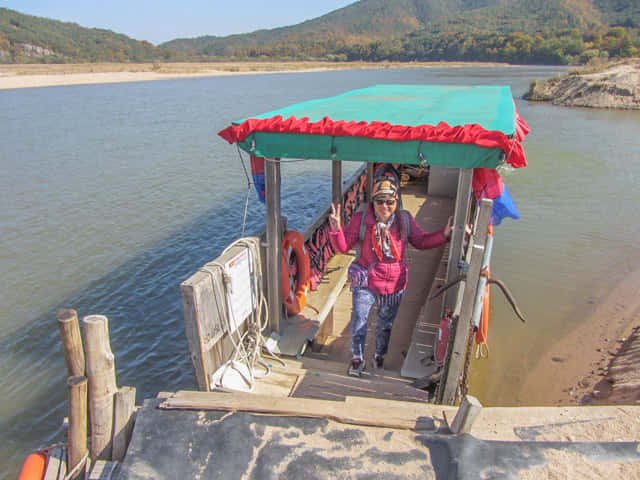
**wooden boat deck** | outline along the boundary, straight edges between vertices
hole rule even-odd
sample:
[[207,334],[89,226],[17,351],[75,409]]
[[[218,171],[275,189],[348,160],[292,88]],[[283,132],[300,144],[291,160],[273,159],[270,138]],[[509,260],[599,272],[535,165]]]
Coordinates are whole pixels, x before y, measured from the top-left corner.
[[[291,356],[283,356],[284,366],[274,359],[270,362],[271,374],[260,380],[254,388],[254,393],[277,396],[286,396],[333,400],[341,400],[348,396],[352,396],[411,401],[428,401],[428,393],[410,386],[414,379],[422,377],[426,367],[423,359],[430,357],[439,326],[439,309],[432,309],[431,315],[424,307],[426,299],[434,284],[434,279],[442,281],[445,267],[444,263],[446,246],[423,251],[410,247],[408,253],[409,269],[409,284],[393,329],[384,370],[373,370],[372,363],[375,339],[375,311],[372,312],[368,330],[365,353],[368,366],[362,378],[347,377],[346,372],[351,357],[349,327],[351,308],[351,293],[345,271],[353,259],[353,255],[336,255],[329,265],[329,272],[316,292],[311,292],[308,298],[309,306],[298,316],[289,318],[278,347]],[[435,231],[441,229],[453,213],[454,200],[450,198],[427,196],[424,184],[408,184],[402,191],[403,207],[411,213],[425,231]],[[305,341],[314,337],[313,350],[293,358],[296,354],[305,350]],[[321,298],[334,302],[332,313],[325,314],[325,305],[320,302]],[[320,326],[315,319],[319,316],[327,317]],[[400,377],[400,371],[413,373],[407,378]]]

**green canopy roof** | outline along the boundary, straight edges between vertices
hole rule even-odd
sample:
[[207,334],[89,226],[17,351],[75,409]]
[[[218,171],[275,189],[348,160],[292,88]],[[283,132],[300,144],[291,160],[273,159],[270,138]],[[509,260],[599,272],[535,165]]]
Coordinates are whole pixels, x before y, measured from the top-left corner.
[[241,148],[256,156],[275,158],[303,158],[440,165],[475,168],[479,167],[494,168],[506,159],[520,161],[515,157],[524,156],[519,140],[525,136],[517,133],[519,121],[526,126],[517,114],[509,86],[376,85],[328,98],[312,100],[237,121],[219,134],[230,142],[238,142]]

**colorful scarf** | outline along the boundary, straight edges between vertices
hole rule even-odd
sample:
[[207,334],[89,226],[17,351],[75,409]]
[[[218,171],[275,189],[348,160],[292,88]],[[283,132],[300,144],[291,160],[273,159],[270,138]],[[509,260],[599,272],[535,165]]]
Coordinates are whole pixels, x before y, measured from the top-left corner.
[[380,221],[376,215],[377,222],[374,228],[372,229],[371,238],[372,245],[374,252],[380,261],[384,256],[398,260],[401,258],[394,240],[390,233],[390,229],[395,219],[395,212],[387,222]]

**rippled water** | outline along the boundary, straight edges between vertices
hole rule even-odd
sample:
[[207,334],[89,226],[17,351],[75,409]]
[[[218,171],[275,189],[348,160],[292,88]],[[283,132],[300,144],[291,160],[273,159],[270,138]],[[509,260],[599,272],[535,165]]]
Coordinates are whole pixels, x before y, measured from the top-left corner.
[[[241,232],[247,183],[237,150],[215,135],[231,121],[300,101],[331,95],[377,83],[508,84],[519,98],[532,79],[549,77],[562,70],[542,67],[479,67],[299,73],[176,80],[156,82],[0,91],[0,199],[0,261],[2,267],[0,333],[0,467],[0,478],[14,478],[21,462],[32,449],[61,440],[61,422],[66,413],[66,373],[55,316],[62,307],[76,308],[80,317],[94,313],[108,315],[119,384],[137,386],[138,402],[161,391],[195,387],[184,331],[178,284],[204,263],[214,258]],[[581,320],[577,313],[600,286],[602,272],[617,279],[640,255],[633,239],[638,237],[638,164],[640,115],[633,113],[567,109],[518,101],[518,109],[534,130],[525,142],[530,167],[504,175],[523,218],[518,221],[506,220],[496,231],[493,272],[509,284],[531,321],[526,327],[516,322],[499,299],[493,303],[492,356],[477,372],[476,393],[487,404],[517,404],[520,380],[544,346]],[[283,165],[283,210],[293,228],[304,228],[330,198],[329,162],[296,162]],[[251,191],[246,230],[251,231],[262,225],[264,209]],[[347,173],[358,166],[349,163]]]

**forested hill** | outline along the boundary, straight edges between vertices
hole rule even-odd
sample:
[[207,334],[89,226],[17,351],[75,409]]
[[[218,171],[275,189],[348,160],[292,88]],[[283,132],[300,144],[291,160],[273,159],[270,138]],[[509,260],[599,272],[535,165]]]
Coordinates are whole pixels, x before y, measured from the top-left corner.
[[57,63],[70,62],[146,62],[172,59],[174,55],[171,51],[153,46],[150,42],[134,40],[124,35],[106,29],[85,28],[76,24],[27,15],[0,7],[0,63],[18,63],[41,62]]
[[161,45],[174,51],[192,55],[245,58],[325,58],[333,60],[363,60],[438,61],[442,60],[499,61],[518,63],[582,63],[594,56],[635,56],[639,52],[640,3],[636,0],[361,0],[331,13],[296,25],[224,37],[207,36],[191,39],[179,39]]
[[85,28],[75,24],[26,15],[0,7],[0,63],[45,62],[148,62],[176,60],[196,60],[203,61],[257,59],[269,60],[408,61],[489,61],[555,64],[584,63],[594,57],[626,57],[640,55],[640,0],[361,0],[325,15],[296,25],[224,37],[207,36],[190,39],[177,39],[156,47],[146,41],[139,41],[108,30]]

